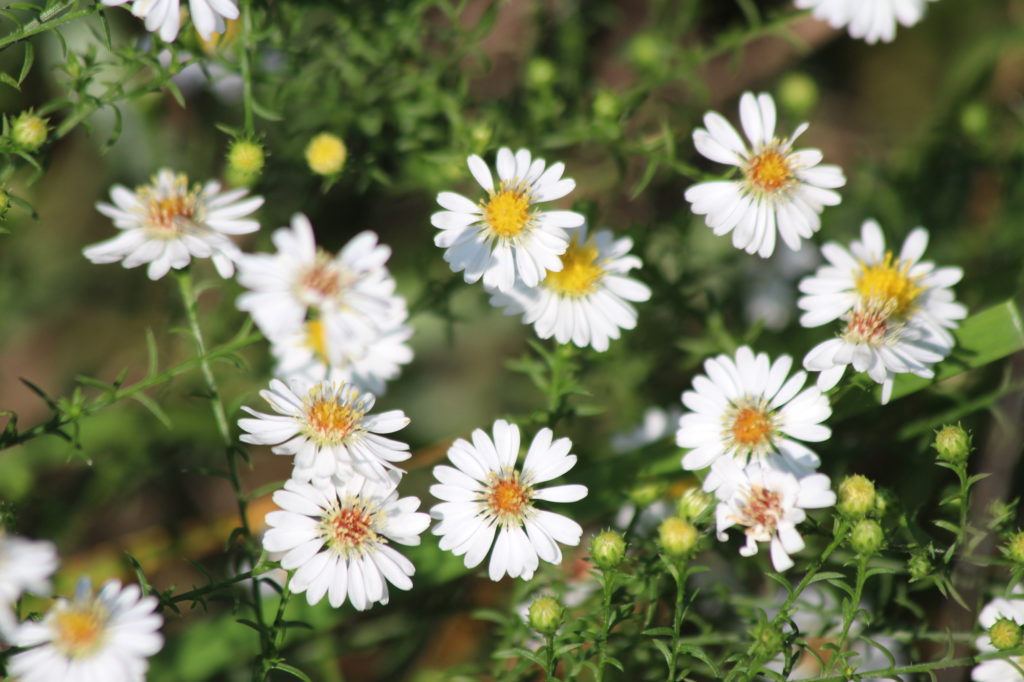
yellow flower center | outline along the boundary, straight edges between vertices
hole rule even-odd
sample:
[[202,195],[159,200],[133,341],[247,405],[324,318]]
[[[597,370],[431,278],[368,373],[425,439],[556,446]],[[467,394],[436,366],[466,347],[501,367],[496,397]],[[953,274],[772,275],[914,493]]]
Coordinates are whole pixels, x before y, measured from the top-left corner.
[[105,610],[97,604],[92,603],[87,605],[75,607],[57,614],[54,625],[56,633],[54,641],[55,646],[70,657],[76,657],[89,655],[97,649],[101,643],[106,619]]
[[499,192],[492,194],[482,207],[484,212],[484,220],[493,232],[500,237],[505,238],[516,237],[530,226],[531,220],[529,213],[530,203],[528,194],[521,188],[506,188],[503,183]]
[[724,442],[731,444],[744,455],[766,452],[772,446],[772,438],[775,432],[775,421],[773,413],[763,400],[755,401],[745,397],[724,413],[722,422]]
[[771,147],[754,156],[748,163],[744,171],[748,180],[757,188],[764,192],[775,192],[789,184],[793,177],[793,171],[787,158],[776,147]]
[[137,194],[140,201],[146,208],[146,216],[147,224],[156,236],[168,238],[176,237],[193,225],[197,210],[198,189],[189,191],[187,176],[179,174],[175,179],[170,195],[156,192],[153,186],[138,188]]
[[322,319],[307,320],[306,327],[306,346],[312,350],[319,361],[327,364],[327,351],[326,346],[327,344],[325,328]]
[[745,446],[751,446],[761,442],[769,435],[772,429],[771,421],[764,412],[750,407],[744,407],[736,415],[732,428],[733,437],[735,441]]
[[898,260],[894,261],[892,253],[887,252],[883,261],[874,265],[862,264],[855,281],[856,289],[864,302],[885,307],[886,311],[900,317],[905,317],[913,308],[916,298],[925,290],[917,284],[920,278],[909,276],[910,263]]
[[542,284],[564,296],[571,297],[580,297],[585,296],[597,290],[600,281],[605,271],[598,262],[599,252],[597,247],[591,241],[580,246],[575,236],[569,247],[561,257],[562,271],[548,271]]
[[503,523],[519,522],[526,511],[531,505],[532,493],[529,488],[523,485],[519,478],[519,472],[513,471],[511,475],[504,477],[494,477],[485,495],[485,503],[489,511]]
[[339,393],[322,386],[312,388],[305,402],[305,429],[307,434],[323,445],[333,445],[341,443],[360,427],[361,421],[365,414],[357,400],[358,392],[350,387]]
[[758,534],[765,533],[769,535],[774,534],[782,514],[781,496],[778,492],[767,489],[757,485],[753,485],[747,495],[745,504],[737,521],[748,528],[747,534]]
[[345,558],[364,553],[368,544],[386,541],[373,530],[375,518],[379,513],[374,510],[367,508],[366,504],[355,498],[347,501],[329,510],[323,518],[320,525],[321,533],[330,548]]

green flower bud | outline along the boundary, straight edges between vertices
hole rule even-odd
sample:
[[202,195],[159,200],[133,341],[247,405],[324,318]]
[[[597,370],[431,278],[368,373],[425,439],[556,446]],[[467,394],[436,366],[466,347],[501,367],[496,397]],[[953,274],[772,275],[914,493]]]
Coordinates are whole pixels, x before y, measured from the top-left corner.
[[562,620],[564,613],[563,607],[553,598],[549,596],[542,596],[533,601],[529,608],[528,617],[530,626],[540,633],[546,635],[553,635],[557,630]]
[[766,659],[773,658],[783,649],[784,643],[784,639],[783,634],[778,627],[773,627],[770,622],[765,621],[758,624],[750,633],[755,641],[755,654],[760,658]]
[[333,134],[325,132],[314,136],[305,149],[305,157],[311,170],[319,175],[330,176],[335,175],[341,171],[347,159],[347,148],[342,139]]
[[962,131],[969,136],[979,138],[984,136],[987,132],[989,128],[990,116],[988,107],[982,102],[976,101],[967,104],[960,110],[959,121]]
[[676,505],[677,513],[681,518],[693,521],[698,519],[713,505],[713,497],[698,487],[687,489],[679,498]]
[[652,504],[660,498],[665,490],[665,485],[659,482],[645,482],[637,485],[630,490],[628,494],[629,500],[635,505],[640,508],[646,507]]
[[47,120],[30,111],[24,111],[14,121],[11,128],[11,138],[16,145],[28,151],[34,151],[38,149],[46,142],[48,134]]
[[938,459],[955,464],[961,464],[966,462],[972,448],[971,435],[958,424],[954,425],[946,425],[936,433],[933,446],[938,453]]
[[593,109],[595,116],[599,118],[612,119],[616,118],[619,114],[621,110],[620,102],[618,96],[613,92],[606,90],[599,90],[596,94],[593,103]]
[[911,577],[911,581],[919,581],[932,575],[933,569],[931,562],[926,553],[921,551],[917,551],[912,554],[907,564],[908,571]]
[[1011,649],[1020,646],[1022,639],[1022,627],[1015,622],[1007,618],[1000,618],[989,628],[988,633],[994,647],[999,650]]
[[891,492],[887,490],[876,490],[876,495],[874,503],[873,514],[878,517],[881,517],[885,515],[891,503]]
[[526,70],[526,82],[529,87],[536,89],[541,89],[550,87],[553,83],[557,74],[556,68],[553,62],[543,57],[535,57],[528,62]]
[[1018,529],[1015,533],[1009,535],[1007,539],[1007,543],[1003,548],[1003,552],[1009,560],[1019,565],[1024,565],[1024,531]]
[[699,534],[696,528],[689,522],[678,517],[669,517],[662,522],[659,527],[659,544],[666,555],[677,558],[685,557],[693,551],[699,538]]
[[803,115],[809,112],[815,105],[819,98],[819,90],[814,80],[805,73],[795,72],[785,76],[780,83],[778,93],[780,103],[786,109],[796,115]]
[[876,501],[876,491],[874,483],[863,475],[846,476],[839,485],[837,509],[844,515],[850,517],[861,517],[872,511]]
[[489,142],[492,135],[492,131],[491,127],[484,123],[478,123],[473,125],[469,132],[470,138],[475,146],[478,148],[484,148]]
[[629,45],[628,50],[629,59],[636,65],[643,68],[654,69],[663,65],[664,46],[661,40],[655,35],[647,33],[641,33],[634,38]]
[[229,168],[242,176],[251,176],[255,178],[262,171],[265,160],[265,154],[261,145],[253,140],[237,139],[231,145],[228,152],[227,159]]
[[858,554],[869,556],[878,552],[884,543],[884,533],[880,525],[875,521],[871,519],[861,519],[852,529],[849,540],[851,546]]
[[598,534],[592,539],[590,547],[590,554],[596,565],[604,571],[618,566],[625,558],[626,543],[622,535],[616,531],[608,530]]

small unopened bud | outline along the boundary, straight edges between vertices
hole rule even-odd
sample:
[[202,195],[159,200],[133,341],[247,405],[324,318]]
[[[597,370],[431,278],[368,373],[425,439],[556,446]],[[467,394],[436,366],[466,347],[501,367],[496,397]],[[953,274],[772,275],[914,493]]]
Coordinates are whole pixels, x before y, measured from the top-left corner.
[[990,125],[990,117],[989,110],[983,102],[977,101],[966,104],[960,111],[959,120],[960,126],[964,133],[970,136],[978,138],[984,137],[988,130]]
[[48,134],[47,120],[30,111],[24,111],[14,121],[11,128],[11,138],[16,145],[28,151],[34,151],[41,147],[46,141]]
[[839,484],[838,495],[839,500],[836,508],[843,514],[852,517],[861,517],[872,511],[876,501],[876,491],[874,483],[863,475],[852,475],[847,477]]
[[892,493],[889,491],[884,489],[882,490],[876,490],[876,494],[874,503],[873,514],[878,517],[884,516],[892,503]]
[[340,172],[347,160],[347,149],[342,139],[333,134],[325,132],[314,136],[307,146],[305,152],[305,157],[310,168],[315,173],[326,176],[331,176]]
[[666,47],[660,37],[653,33],[640,33],[632,40],[627,49],[629,59],[636,65],[642,68],[654,69],[665,65],[664,55]]
[[938,454],[939,459],[955,464],[966,462],[971,450],[971,435],[958,424],[956,425],[946,425],[936,433],[933,445]]
[[713,497],[698,487],[694,487],[687,490],[680,496],[677,502],[677,514],[682,518],[692,521],[699,519],[711,506],[713,502]]
[[615,531],[608,530],[598,534],[592,539],[590,547],[590,554],[596,565],[604,571],[618,566],[625,558],[626,544],[622,534]]
[[796,72],[787,75],[780,81],[778,93],[780,104],[787,110],[796,115],[803,115],[809,112],[815,105],[819,98],[819,90],[817,85],[811,77],[804,73]]
[[659,499],[665,490],[665,485],[659,482],[645,482],[634,486],[628,493],[629,500],[638,507],[644,508],[652,504]]
[[236,139],[230,146],[227,157],[228,164],[231,169],[243,176],[258,176],[263,168],[265,160],[265,154],[262,146],[256,142],[244,139]]
[[784,643],[784,638],[781,630],[777,627],[772,626],[771,622],[761,622],[750,632],[755,642],[755,652],[759,658],[767,659],[772,658],[782,650]]
[[933,572],[933,568],[930,560],[924,552],[919,551],[913,553],[907,563],[907,567],[912,581],[921,580],[930,576]]
[[607,119],[613,119],[617,117],[621,110],[620,102],[618,96],[613,92],[606,90],[599,90],[596,94],[593,101],[593,110],[596,117]]
[[528,62],[526,70],[526,81],[528,86],[532,88],[539,89],[547,88],[552,85],[557,74],[556,68],[553,62],[543,57],[535,57]]
[[1018,529],[1017,531],[1009,535],[1007,544],[1003,547],[1003,551],[1009,560],[1019,565],[1024,565],[1024,531]]
[[699,534],[696,528],[689,522],[678,517],[669,517],[662,522],[659,527],[659,543],[664,553],[671,557],[685,557],[693,551],[699,538]]
[[988,633],[993,646],[999,650],[1011,649],[1020,646],[1022,639],[1022,630],[1021,626],[1012,620],[1005,618],[1000,618],[989,628]]
[[561,622],[565,609],[551,596],[542,596],[533,601],[529,608],[528,617],[530,626],[538,632],[545,635],[553,635],[557,630]]
[[851,532],[849,540],[851,546],[858,554],[869,556],[877,553],[884,543],[884,533],[879,523],[871,519],[863,519],[856,523]]

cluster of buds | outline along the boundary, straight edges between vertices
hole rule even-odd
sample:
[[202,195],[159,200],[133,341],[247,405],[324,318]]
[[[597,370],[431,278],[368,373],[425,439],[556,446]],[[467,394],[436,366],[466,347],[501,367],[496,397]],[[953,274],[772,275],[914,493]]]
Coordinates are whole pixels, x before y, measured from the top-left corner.
[[881,525],[874,517],[881,517],[888,507],[885,497],[877,491],[874,483],[865,476],[857,474],[846,477],[839,485],[837,508],[842,515],[854,523],[849,536],[849,544],[854,551],[863,556],[875,555],[882,547],[885,539]]

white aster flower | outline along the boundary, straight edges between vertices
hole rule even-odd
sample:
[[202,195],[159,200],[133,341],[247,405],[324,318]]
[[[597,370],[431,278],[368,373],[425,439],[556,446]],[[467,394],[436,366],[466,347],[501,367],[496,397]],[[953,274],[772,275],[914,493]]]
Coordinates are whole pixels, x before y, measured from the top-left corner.
[[297,330],[273,342],[272,351],[278,361],[275,375],[281,378],[295,377],[309,381],[343,381],[379,396],[386,392],[386,382],[394,379],[401,373],[401,367],[412,360],[414,354],[408,344],[413,332],[410,326],[401,323],[365,339],[349,334],[343,321],[336,315],[328,313],[317,319],[309,320]]
[[55,572],[58,562],[56,547],[52,542],[41,540],[33,540],[8,534],[0,527],[0,639],[10,639],[16,625],[16,618],[12,606],[27,592],[39,595],[48,595],[51,589],[50,576]]
[[764,92],[756,97],[747,91],[740,99],[740,116],[743,129],[752,147],[748,148],[732,125],[717,112],[708,112],[704,118],[705,128],[697,128],[693,134],[694,145],[702,155],[714,161],[739,167],[742,179],[704,182],[690,187],[684,194],[694,213],[705,216],[705,223],[719,236],[732,232],[733,246],[766,258],[774,252],[777,230],[790,250],[800,249],[801,239],[809,238],[820,229],[820,214],[825,207],[839,204],[842,198],[834,189],[844,186],[846,181],[841,169],[834,165],[821,165],[823,154],[817,149],[792,150],[793,142],[807,129],[808,123],[801,124],[790,138],[775,137],[776,109],[772,97]]
[[575,181],[562,177],[565,165],[559,162],[547,167],[543,159],[534,159],[526,148],[515,152],[503,147],[497,153],[497,171],[500,183],[496,186],[487,164],[476,154],[466,159],[471,173],[488,195],[478,203],[453,192],[441,192],[436,200],[446,210],[432,214],[431,224],[441,230],[434,239],[436,245],[445,249],[444,258],[455,272],[464,271],[464,281],[472,283],[482,279],[486,286],[509,292],[517,280],[529,287],[536,287],[547,271],[559,271],[563,266],[558,256],[565,252],[569,241],[565,229],[579,227],[585,221],[581,214],[570,211],[537,210],[537,204],[563,198],[575,188]]
[[270,390],[261,390],[260,394],[278,414],[264,414],[243,405],[242,409],[256,418],[241,418],[238,423],[245,432],[240,438],[245,443],[277,446],[271,449],[274,454],[295,456],[293,478],[305,481],[348,475],[353,468],[362,475],[387,480],[389,471],[396,469],[394,463],[406,460],[410,457],[408,445],[379,435],[399,431],[410,421],[400,409],[373,415],[369,414],[375,404],[375,396],[350,385],[326,381],[309,385],[293,379],[289,384],[273,378],[270,383]]
[[[1008,598],[1000,597],[993,600],[984,607],[979,615],[979,623],[986,632],[977,638],[976,645],[982,654],[997,651],[987,631],[1000,619],[1009,620],[1024,628],[1024,595],[1021,586],[1017,584]],[[1024,657],[1018,656],[1011,661],[1009,656],[1005,659],[996,659],[983,661],[972,669],[971,679],[977,682],[1024,682],[1024,676],[1021,672],[1024,667]]]
[[[179,33],[181,17],[180,0],[102,0],[103,4],[109,6],[119,6],[132,1],[131,13],[135,16],[143,19],[146,30],[152,32],[158,32],[161,39],[166,42],[173,42]],[[209,41],[214,33],[223,33],[225,29],[224,19],[238,19],[239,11],[234,0],[189,0],[190,13],[194,25],[203,40]]]
[[821,372],[816,383],[823,390],[829,390],[839,382],[849,364],[883,385],[882,403],[888,402],[896,374],[909,372],[925,378],[933,377],[931,365],[949,355],[955,343],[951,332],[967,314],[966,307],[956,302],[951,287],[962,278],[962,270],[957,267],[937,268],[933,262],[921,260],[928,243],[928,232],[923,228],[914,229],[904,242],[897,259],[886,248],[884,236],[877,222],[870,220],[863,222],[861,240],[851,243],[849,250],[831,241],[822,247],[822,253],[829,263],[800,282],[801,297],[797,304],[804,312],[800,321],[804,327],[815,327],[837,320],[845,322],[842,334],[815,346],[804,359],[804,369]]
[[99,264],[121,262],[124,268],[133,268],[148,262],[147,276],[154,280],[161,278],[171,269],[181,269],[189,265],[192,258],[211,258],[221,277],[231,277],[234,272],[234,263],[242,253],[228,236],[252,233],[259,229],[258,221],[244,218],[258,209],[265,201],[260,197],[246,197],[248,190],[238,189],[222,193],[220,182],[210,181],[203,185],[190,185],[186,175],[162,169],[152,179],[150,184],[137,188],[134,192],[119,184],[111,188],[112,204],[100,202],[96,206],[100,213],[110,218],[121,232],[118,236],[85,248],[82,253],[92,262]]
[[795,6],[800,9],[811,9],[814,17],[827,22],[835,29],[846,27],[851,37],[864,40],[871,45],[879,41],[890,42],[895,38],[897,23],[907,27],[913,26],[921,20],[924,14],[928,0],[795,0]]
[[580,525],[562,515],[537,508],[534,501],[575,502],[586,496],[587,487],[575,484],[539,488],[535,487],[563,475],[575,465],[577,457],[569,453],[572,445],[568,438],[553,440],[552,430],[544,427],[534,436],[521,469],[515,469],[520,447],[520,428],[498,419],[493,426],[493,439],[481,429],[473,430],[472,443],[457,439],[447,453],[454,467],[443,465],[434,467],[434,476],[440,483],[431,486],[430,493],[442,501],[431,509],[431,516],[439,520],[431,532],[441,537],[440,548],[463,556],[467,569],[479,565],[493,545],[489,566],[489,577],[496,582],[506,574],[514,578],[531,579],[541,560],[558,564],[563,556],[558,543],[573,546],[578,545],[582,532]]
[[682,459],[683,469],[700,470],[712,464],[712,469],[703,486],[708,491],[718,489],[722,479],[715,467],[719,461],[734,461],[741,467],[752,459],[770,458],[774,463],[800,473],[816,469],[820,462],[818,455],[798,441],[820,442],[829,438],[832,431],[821,423],[832,414],[829,402],[816,387],[803,388],[807,375],[800,371],[789,377],[793,359],[784,354],[772,363],[766,353],[755,354],[748,346],[737,350],[735,359],[722,355],[706,360],[704,366],[706,374],[695,377],[692,390],[682,393],[682,402],[690,410],[680,418],[675,442],[681,447],[692,449]]
[[405,317],[405,300],[394,294],[395,283],[385,265],[391,254],[390,248],[378,243],[378,236],[370,230],[354,236],[334,257],[317,247],[312,226],[306,215],[294,214],[290,226],[277,229],[271,236],[277,253],[244,255],[239,261],[238,283],[251,290],[238,297],[237,306],[250,314],[267,337],[274,340],[301,328],[310,310],[322,314],[335,314],[349,336],[372,338],[382,328],[389,327]]
[[40,622],[25,622],[18,630],[16,644],[21,647],[34,647],[11,657],[8,673],[21,682],[144,682],[148,665],[147,658],[158,652],[164,643],[159,631],[164,619],[155,611],[158,601],[152,596],[143,596],[138,585],[128,585],[122,589],[120,582],[115,580],[106,582],[94,597],[88,578],[81,578],[73,600],[59,599]]
[[799,478],[791,472],[774,468],[761,461],[755,461],[742,468],[734,460],[724,460],[720,466],[730,483],[719,490],[721,500],[716,508],[716,529],[718,540],[725,541],[728,537],[726,530],[737,525],[745,528],[746,543],[738,552],[745,557],[754,556],[758,551],[757,542],[770,542],[770,554],[775,571],[783,572],[794,565],[790,555],[802,550],[805,544],[795,526],[806,519],[805,509],[824,508],[835,504],[836,496],[830,487],[829,478],[823,474],[810,474]]
[[269,528],[264,535],[263,546],[267,551],[284,553],[280,561],[282,568],[295,571],[290,582],[290,589],[297,593],[305,592],[309,605],[317,604],[326,594],[331,605],[338,608],[348,599],[357,610],[366,610],[376,603],[386,604],[389,599],[387,582],[402,590],[411,590],[415,568],[409,560],[389,545],[389,541],[410,546],[421,544],[419,536],[431,522],[428,514],[417,512],[420,502],[416,497],[399,498],[396,488],[397,479],[389,476],[383,481],[353,475],[340,486],[334,483],[316,486],[293,479],[286,482],[284,488],[274,493],[273,500],[282,510],[268,513],[266,520]]
[[590,346],[599,351],[607,351],[610,340],[619,338],[621,329],[634,329],[638,315],[630,302],[641,302],[650,299],[651,290],[639,281],[626,276],[629,271],[642,265],[639,257],[629,254],[633,241],[628,238],[615,239],[609,230],[599,230],[588,240],[586,225],[575,233],[568,248],[560,257],[561,269],[547,272],[538,286],[532,288],[521,282],[507,293],[497,292],[491,298],[491,305],[504,308],[505,315],[523,314],[523,323],[532,324],[540,339],[554,337],[561,344],[572,343],[580,347]]

